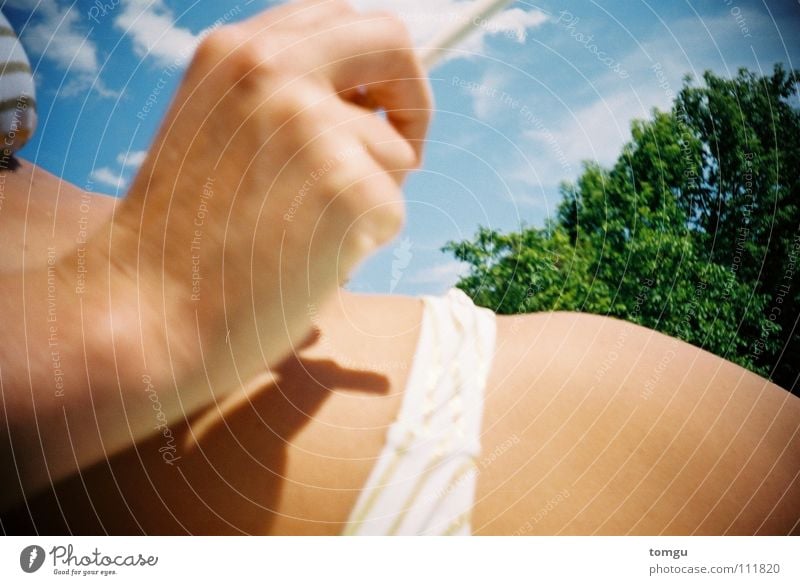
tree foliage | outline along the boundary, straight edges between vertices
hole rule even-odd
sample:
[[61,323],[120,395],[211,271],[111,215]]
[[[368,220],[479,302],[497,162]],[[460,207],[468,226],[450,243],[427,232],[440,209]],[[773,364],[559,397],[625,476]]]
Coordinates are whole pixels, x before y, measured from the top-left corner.
[[699,86],[687,79],[669,112],[654,111],[650,120],[632,123],[632,138],[610,170],[587,162],[575,184],[562,184],[562,200],[555,218],[544,227],[504,234],[482,227],[473,240],[449,243],[444,249],[470,265],[470,272],[457,284],[480,304],[503,314],[556,310],[583,311],[626,319],[685,340],[770,378],[787,389],[797,390],[800,367],[800,217],[800,117],[797,74],[776,66],[772,74],[762,77],[743,69],[731,80],[707,72]]

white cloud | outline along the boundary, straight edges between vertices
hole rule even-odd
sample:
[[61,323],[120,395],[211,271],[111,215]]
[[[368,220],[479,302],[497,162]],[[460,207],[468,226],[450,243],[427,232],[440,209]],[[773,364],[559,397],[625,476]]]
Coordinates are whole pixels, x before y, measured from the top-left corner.
[[500,193],[505,197],[517,205],[522,206],[542,212],[545,217],[550,217],[557,205],[557,198],[553,199],[553,193],[557,193],[555,186],[549,183],[552,179],[556,182],[567,178],[564,174],[558,175],[557,172],[552,174],[545,170],[538,160],[534,161],[528,160],[521,163],[517,166],[503,171],[502,173],[509,183],[509,193]]
[[[407,24],[414,40],[419,46],[423,46],[445,27],[459,21],[463,21],[465,17],[465,9],[475,1],[453,0],[405,0],[401,3],[390,0],[351,0],[352,5],[361,10],[390,10],[398,14]],[[541,25],[547,18],[544,13],[538,10],[524,10],[519,8],[502,11],[457,47],[466,55],[483,52],[486,36],[504,34],[522,43],[526,41],[528,31]],[[450,58],[459,57],[458,53],[453,53]]]
[[[73,6],[61,7],[56,0],[42,0],[33,11],[32,23],[22,31],[23,44],[30,54],[44,58],[71,74],[71,79],[62,87],[61,94],[67,96],[80,94],[93,85],[95,90],[104,97],[112,97],[118,94],[106,88],[99,76],[99,63],[97,46],[88,37],[79,24],[82,17]],[[31,8],[29,3],[25,8]]]
[[489,28],[496,27],[497,31],[514,36],[519,43],[525,43],[527,39],[528,30],[535,28],[542,24],[547,20],[547,16],[542,12],[535,10],[526,11],[519,8],[514,8],[502,12],[495,17],[489,25]]
[[467,273],[469,266],[465,263],[453,260],[419,270],[409,277],[408,281],[415,284],[436,285],[446,288],[452,287],[459,279]]
[[473,99],[473,111],[476,117],[481,120],[486,121],[490,118],[492,114],[501,111],[506,111],[507,108],[502,107],[502,102],[503,88],[507,86],[510,80],[510,74],[506,71],[502,71],[495,67],[488,66],[479,84],[467,86],[466,91],[472,95]]
[[95,73],[98,69],[97,49],[84,33],[76,26],[80,20],[80,14],[72,7],[60,8],[55,0],[47,0],[38,5],[36,13],[42,20],[26,28],[24,32],[27,47],[36,54],[43,55],[63,68],[81,72]]
[[[748,66],[749,51],[741,51],[743,35],[735,18],[727,13],[720,16],[680,19],[670,23],[668,36],[661,32],[641,41],[640,46],[621,60],[631,75],[624,90],[618,76],[608,72],[593,79],[592,88],[602,96],[582,107],[562,115],[542,117],[542,125],[523,132],[533,148],[530,157],[543,186],[557,185],[558,180],[576,178],[583,160],[596,160],[609,167],[619,157],[623,145],[630,140],[630,124],[633,119],[650,119],[653,107],[667,112],[682,86],[682,78],[688,72],[699,78],[705,68],[732,74],[739,66]],[[747,12],[747,24],[755,34],[768,28],[762,15]],[[518,180],[526,178],[533,184],[540,184],[529,168],[519,167],[513,176]],[[721,56],[729,57],[727,63]]]
[[129,182],[129,178],[125,176],[126,171],[131,170],[137,170],[145,160],[147,154],[147,150],[122,152],[117,155],[116,161],[121,170],[117,171],[108,166],[98,168],[92,171],[90,178],[94,181],[101,184],[109,186],[117,190],[121,190],[125,188]]
[[132,151],[124,153],[120,153],[117,157],[117,162],[124,167],[131,167],[138,168],[144,161],[147,154],[147,150],[143,150],[139,151]]
[[[3,8],[7,7],[14,8],[22,10],[31,8],[31,0],[5,0],[2,5]],[[46,3],[44,0],[42,3]]]
[[616,161],[625,143],[630,140],[630,125],[633,119],[649,119],[654,107],[664,110],[669,108],[672,100],[659,88],[651,83],[635,88],[630,88],[599,99],[565,117],[552,128],[542,127],[525,131],[523,136],[540,147],[538,156],[534,161],[541,177],[545,171],[549,174],[555,174],[561,178],[567,178],[565,170],[579,171],[583,160],[595,160],[604,165],[611,165]]
[[137,55],[141,57],[154,57],[159,65],[166,66],[183,64],[191,57],[200,39],[200,35],[193,34],[188,28],[176,26],[174,14],[162,0],[123,0],[113,25],[130,37]]
[[123,177],[120,173],[114,171],[108,167],[102,167],[92,171],[90,176],[93,181],[112,187],[117,190],[123,189],[127,183],[127,179]]
[[[732,16],[726,13],[720,16],[676,20],[669,23],[669,35],[662,30],[640,41],[637,47],[620,60],[630,75],[625,81],[598,62],[588,73],[594,99],[570,110],[554,107],[545,113],[536,112],[536,120],[528,120],[528,129],[522,133],[521,147],[529,160],[509,164],[504,173],[522,192],[516,201],[544,208],[549,205],[542,193],[552,193],[561,180],[574,180],[580,172],[582,160],[596,160],[606,166],[612,165],[619,157],[623,145],[630,140],[630,124],[633,119],[650,119],[652,109],[668,110],[682,86],[682,78],[688,72],[698,77],[704,69],[731,72],[741,65],[750,65],[746,60],[748,51],[741,51],[743,34]],[[767,26],[760,15],[747,13],[747,21],[751,29],[764,30]],[[476,114],[481,106],[476,103]]]

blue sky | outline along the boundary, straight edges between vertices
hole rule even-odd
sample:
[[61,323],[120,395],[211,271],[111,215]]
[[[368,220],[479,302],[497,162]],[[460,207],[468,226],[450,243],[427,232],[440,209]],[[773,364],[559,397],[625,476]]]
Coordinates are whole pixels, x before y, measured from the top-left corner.
[[[481,224],[509,231],[524,225],[541,225],[559,204],[558,184],[576,178],[585,159],[611,164],[628,138],[631,119],[647,117],[653,107],[666,110],[686,73],[698,78],[706,68],[730,77],[740,66],[768,73],[776,62],[800,68],[800,3],[788,0],[769,2],[734,0],[688,2],[622,0],[517,2],[431,73],[437,108],[423,169],[411,178],[405,191],[408,202],[408,226],[398,240],[363,266],[348,285],[353,291],[437,295],[453,285],[463,267],[439,250],[447,240],[469,238]],[[201,32],[218,20],[240,20],[275,3],[264,0],[0,0],[0,7],[20,34],[35,69],[40,121],[36,136],[20,154],[82,187],[121,196],[142,159]],[[352,0],[358,8],[389,8],[399,12],[420,44],[463,8],[464,0]]]

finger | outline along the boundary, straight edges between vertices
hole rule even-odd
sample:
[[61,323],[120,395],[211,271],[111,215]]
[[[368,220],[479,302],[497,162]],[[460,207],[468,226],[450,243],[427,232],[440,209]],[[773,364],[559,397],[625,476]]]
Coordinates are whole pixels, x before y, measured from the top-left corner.
[[418,159],[415,151],[409,142],[390,124],[373,111],[354,106],[350,106],[356,119],[353,125],[355,134],[378,165],[386,171],[395,181],[398,186],[402,184],[408,173],[418,168]]
[[[334,204],[349,207],[354,213],[346,214],[353,218],[349,226],[341,226],[344,230],[342,241],[343,250],[348,252],[344,256],[351,256],[351,262],[346,262],[345,268],[352,268],[353,264],[387,243],[401,230],[405,216],[403,195],[396,182],[380,165],[373,161],[361,168],[369,168],[369,172],[362,172],[359,178],[342,188],[335,198]],[[339,272],[341,277],[342,272],[340,267]]]
[[385,110],[388,119],[398,132],[407,139],[421,159],[425,135],[429,125],[432,107],[432,99],[427,77],[418,59],[405,26],[393,15],[381,13],[371,13],[348,21],[334,28],[320,39],[322,50],[319,57],[321,67],[326,70],[337,92],[350,90],[362,86],[369,100]]

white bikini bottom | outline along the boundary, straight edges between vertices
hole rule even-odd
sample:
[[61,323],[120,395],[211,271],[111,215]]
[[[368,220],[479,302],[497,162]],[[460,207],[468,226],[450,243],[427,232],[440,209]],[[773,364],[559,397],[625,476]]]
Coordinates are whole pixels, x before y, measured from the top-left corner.
[[452,289],[445,297],[426,297],[419,340],[400,411],[396,421],[389,427],[385,446],[350,516],[344,535],[467,535],[471,534],[471,515],[475,494],[485,387],[495,348],[496,327],[495,316],[491,311],[476,307],[462,291]]

